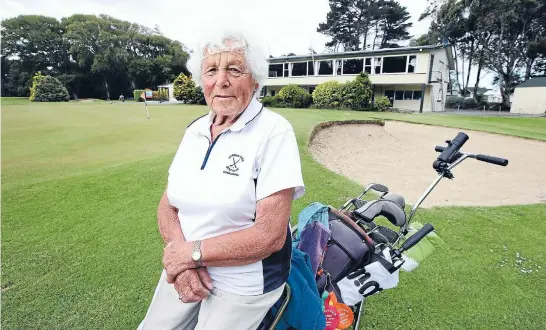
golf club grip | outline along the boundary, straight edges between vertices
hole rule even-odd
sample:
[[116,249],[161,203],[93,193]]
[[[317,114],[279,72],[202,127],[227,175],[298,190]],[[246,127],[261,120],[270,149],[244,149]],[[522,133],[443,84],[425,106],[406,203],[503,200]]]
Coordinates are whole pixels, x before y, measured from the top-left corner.
[[470,138],[465,133],[461,132],[459,132],[455,138],[450,142],[448,147],[444,149],[438,157],[437,159],[440,161],[444,162],[448,162],[454,154],[456,154],[467,141]]
[[476,159],[482,161],[498,165],[503,166],[507,166],[508,164],[508,160],[503,158],[499,158],[497,157],[480,154],[479,153],[476,157]]
[[373,189],[381,192],[387,192],[390,190],[387,187],[381,184],[374,184],[375,187],[371,189]]
[[415,245],[423,238],[428,234],[434,230],[434,229],[433,225],[429,224],[425,224],[424,226],[413,235],[408,238],[402,245],[402,246],[401,250],[405,251],[409,249]]

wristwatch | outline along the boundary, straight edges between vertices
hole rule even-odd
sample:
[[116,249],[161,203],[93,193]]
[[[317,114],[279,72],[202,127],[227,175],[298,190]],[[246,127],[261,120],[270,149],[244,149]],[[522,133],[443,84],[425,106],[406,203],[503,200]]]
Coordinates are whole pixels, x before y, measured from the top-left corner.
[[204,267],[204,264],[202,260],[201,247],[201,241],[199,240],[200,241],[195,241],[193,250],[192,254],[192,258],[195,263],[197,266],[198,267]]

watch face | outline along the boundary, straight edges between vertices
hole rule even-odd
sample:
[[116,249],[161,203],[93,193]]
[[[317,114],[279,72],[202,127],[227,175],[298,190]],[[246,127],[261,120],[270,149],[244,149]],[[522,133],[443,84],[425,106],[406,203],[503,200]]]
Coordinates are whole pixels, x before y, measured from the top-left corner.
[[196,251],[192,253],[192,259],[195,260],[199,260],[200,258],[200,253],[197,251]]

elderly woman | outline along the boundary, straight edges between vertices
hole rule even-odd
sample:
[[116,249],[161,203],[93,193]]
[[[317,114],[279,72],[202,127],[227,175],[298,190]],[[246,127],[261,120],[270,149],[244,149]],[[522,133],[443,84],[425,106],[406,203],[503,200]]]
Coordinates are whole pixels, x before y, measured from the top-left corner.
[[289,220],[292,201],[304,194],[304,189],[298,148],[292,125],[281,116],[267,109],[257,100],[257,94],[267,76],[268,64],[262,52],[246,38],[237,34],[223,34],[214,40],[209,40],[193,54],[188,66],[196,83],[201,86],[210,112],[190,123],[186,130],[168,172],[168,185],[158,206],[158,220],[159,230],[166,244],[163,254],[164,268],[147,313],[138,329],[256,329],[270,308],[280,297],[289,274],[291,259],[291,240]]

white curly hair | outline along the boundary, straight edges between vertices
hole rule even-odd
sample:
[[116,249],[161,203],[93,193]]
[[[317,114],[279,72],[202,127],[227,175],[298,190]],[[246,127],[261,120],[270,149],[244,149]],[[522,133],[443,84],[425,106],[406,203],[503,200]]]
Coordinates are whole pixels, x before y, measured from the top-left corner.
[[202,63],[206,56],[213,54],[232,51],[239,52],[243,52],[247,67],[250,71],[254,80],[259,86],[257,91],[261,90],[268,76],[268,61],[263,48],[257,40],[252,38],[248,33],[244,33],[240,31],[235,31],[221,30],[212,32],[197,45],[196,50],[191,53],[187,63],[187,68],[191,74],[193,80],[198,86],[202,86]]

